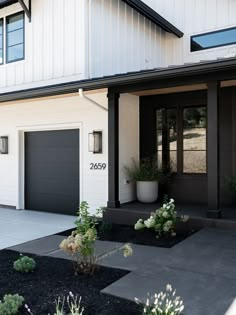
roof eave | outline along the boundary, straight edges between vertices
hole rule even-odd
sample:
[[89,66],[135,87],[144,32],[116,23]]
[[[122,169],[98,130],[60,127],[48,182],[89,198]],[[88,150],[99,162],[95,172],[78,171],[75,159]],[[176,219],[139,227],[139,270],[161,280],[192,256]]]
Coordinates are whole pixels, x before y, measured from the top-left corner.
[[18,0],[5,0],[7,1],[3,1],[2,4],[0,0],[0,9],[4,8],[5,7],[9,6],[18,2]]
[[171,33],[175,35],[179,38],[183,37],[184,33],[168,21],[165,19],[154,10],[143,2],[144,1],[138,0],[121,0],[124,2],[134,9],[142,15],[167,32]]
[[202,63],[162,69],[163,70],[150,70],[118,75],[92,79],[88,80],[70,82],[54,85],[22,90],[0,94],[0,103],[25,99],[29,99],[73,93],[77,92],[79,88],[86,90],[92,90],[106,88],[112,88],[121,89],[122,94],[122,87],[127,86],[131,86],[135,84],[142,84],[145,82],[169,80],[173,78],[187,78],[191,76],[197,76],[201,75],[204,79],[207,74],[213,74],[215,79],[215,74],[224,71],[229,71],[233,72],[233,79],[236,79],[236,58],[231,58],[229,59]]

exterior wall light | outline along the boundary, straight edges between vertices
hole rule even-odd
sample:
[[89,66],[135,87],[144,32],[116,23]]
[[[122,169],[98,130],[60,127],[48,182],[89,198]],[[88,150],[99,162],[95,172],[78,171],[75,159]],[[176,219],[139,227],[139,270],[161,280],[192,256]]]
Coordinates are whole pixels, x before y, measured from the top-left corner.
[[89,147],[89,152],[91,152],[95,154],[102,153],[102,131],[93,131],[93,133],[89,133],[89,139],[88,143]]
[[8,154],[8,136],[1,136],[0,139],[0,154]]

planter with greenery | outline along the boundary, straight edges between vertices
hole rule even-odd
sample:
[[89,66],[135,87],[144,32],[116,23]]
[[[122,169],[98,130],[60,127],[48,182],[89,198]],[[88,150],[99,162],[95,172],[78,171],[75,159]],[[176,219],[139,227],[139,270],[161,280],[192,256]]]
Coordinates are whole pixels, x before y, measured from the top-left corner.
[[131,165],[125,167],[126,174],[130,180],[136,182],[137,194],[137,200],[144,203],[152,203],[158,200],[158,184],[162,177],[162,170],[158,168],[156,159],[144,159],[139,162],[133,159]]

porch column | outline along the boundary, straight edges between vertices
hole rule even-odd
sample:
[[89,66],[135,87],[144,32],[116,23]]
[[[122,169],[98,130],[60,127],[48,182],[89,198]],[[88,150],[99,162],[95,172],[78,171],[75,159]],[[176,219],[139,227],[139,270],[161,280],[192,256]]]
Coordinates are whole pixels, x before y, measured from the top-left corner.
[[208,83],[208,92],[207,96],[208,100],[207,106],[208,112],[207,118],[208,122],[208,137],[207,141],[208,153],[207,161],[208,185],[208,209],[207,216],[213,218],[220,218],[221,214],[219,207],[219,81],[212,81]]
[[108,94],[108,197],[107,208],[117,208],[120,206],[119,195],[119,98],[120,94],[109,91]]

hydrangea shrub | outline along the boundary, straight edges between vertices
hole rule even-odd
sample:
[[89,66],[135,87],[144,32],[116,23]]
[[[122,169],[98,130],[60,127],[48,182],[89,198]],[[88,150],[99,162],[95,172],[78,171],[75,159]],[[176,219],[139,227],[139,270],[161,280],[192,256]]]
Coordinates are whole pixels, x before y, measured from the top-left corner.
[[135,230],[141,230],[145,229],[145,228],[154,230],[157,234],[157,237],[161,236],[164,234],[171,234],[173,237],[176,236],[176,225],[178,221],[179,220],[183,222],[187,222],[188,218],[187,216],[183,216],[179,218],[177,217],[177,213],[174,201],[174,199],[169,199],[171,200],[166,200],[163,204],[161,208],[157,209],[154,214],[153,212],[151,215],[147,220],[139,219],[135,225],[135,227],[134,225]]

